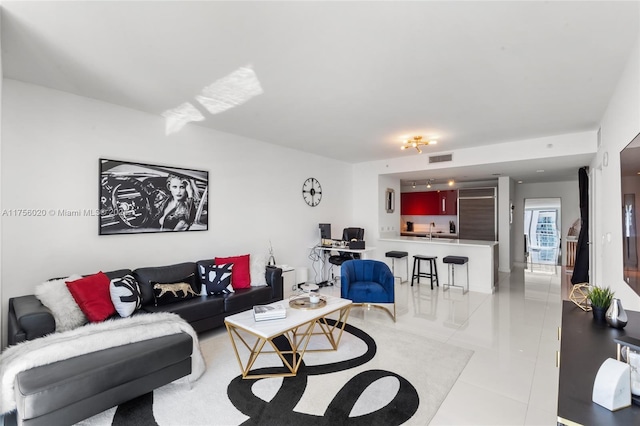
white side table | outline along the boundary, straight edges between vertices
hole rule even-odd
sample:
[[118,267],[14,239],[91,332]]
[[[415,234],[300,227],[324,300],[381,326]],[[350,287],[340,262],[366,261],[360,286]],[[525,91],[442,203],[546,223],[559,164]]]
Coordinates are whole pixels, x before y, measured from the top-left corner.
[[287,300],[297,289],[296,278],[296,273],[295,268],[287,265],[276,265],[277,267],[282,269],[283,285],[283,300]]

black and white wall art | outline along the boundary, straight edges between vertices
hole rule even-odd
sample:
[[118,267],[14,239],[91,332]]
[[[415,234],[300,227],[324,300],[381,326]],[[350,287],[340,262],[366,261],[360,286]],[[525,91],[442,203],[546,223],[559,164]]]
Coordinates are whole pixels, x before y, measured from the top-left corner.
[[193,231],[208,230],[208,172],[204,171],[105,159],[100,159],[99,194],[99,235],[160,232]]

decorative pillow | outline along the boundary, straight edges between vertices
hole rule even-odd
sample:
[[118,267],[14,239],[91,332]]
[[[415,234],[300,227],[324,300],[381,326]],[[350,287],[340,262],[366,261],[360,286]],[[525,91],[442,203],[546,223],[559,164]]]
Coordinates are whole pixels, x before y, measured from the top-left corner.
[[252,259],[250,272],[251,276],[251,286],[267,286],[266,277],[266,261],[258,256],[254,256]]
[[66,285],[66,281],[71,281],[83,278],[79,275],[74,274],[67,278],[51,280],[38,285],[35,289],[35,295],[40,301],[45,306],[51,311],[54,318],[57,332],[72,330],[87,323],[87,319],[70,293]]
[[141,308],[142,298],[137,280],[131,275],[127,274],[125,276],[111,280],[109,290],[110,288],[110,297],[115,309],[121,317],[129,317],[137,310]]
[[232,263],[234,264],[232,275],[232,285],[234,289],[250,288],[251,284],[250,267],[250,254],[223,258],[216,257],[214,260],[216,265]]
[[234,292],[232,284],[232,275],[233,263],[207,266],[203,265],[198,265],[201,277],[201,281],[206,285],[206,293],[210,295],[229,294]]
[[110,280],[104,272],[100,272],[77,280],[71,281],[67,281],[67,287],[78,305],[90,322],[99,322],[103,321],[115,313],[115,308],[112,302],[109,289],[110,284]]
[[200,295],[194,291],[195,285],[195,274],[192,274],[174,283],[163,283],[151,282],[154,294],[156,306],[169,304],[193,298]]

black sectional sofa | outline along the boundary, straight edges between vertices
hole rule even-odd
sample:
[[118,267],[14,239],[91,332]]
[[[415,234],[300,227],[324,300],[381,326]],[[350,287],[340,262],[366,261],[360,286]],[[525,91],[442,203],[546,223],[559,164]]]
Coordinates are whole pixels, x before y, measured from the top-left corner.
[[[18,374],[15,381],[15,396],[18,407],[15,419],[18,424],[37,425],[72,424],[190,374],[191,370],[192,338],[186,332],[175,335],[163,336],[87,354],[27,370]],[[250,309],[257,304],[266,304],[283,299],[282,269],[267,267],[265,271],[267,286],[238,289],[233,294],[201,296],[165,305],[155,306],[152,282],[172,282],[193,273],[197,278],[195,292],[200,293],[198,264],[213,265],[213,259],[165,266],[118,270],[105,273],[111,280],[131,273],[138,282],[142,297],[142,309],[134,315],[157,312],[169,312],[177,314],[191,325],[197,333],[223,326],[226,316]],[[44,336],[55,331],[55,321],[50,311],[33,295],[10,298],[8,317],[8,341],[10,345]]]
[[[198,279],[198,287],[200,283],[197,265],[213,265],[214,260],[203,260],[196,262],[188,262],[166,266],[139,268],[134,270],[124,269],[105,273],[111,280],[131,273],[137,279],[142,295],[142,311],[147,312],[171,312],[179,315],[188,322],[197,333],[223,326],[225,317],[249,309],[258,304],[266,304],[283,299],[282,269],[267,267],[265,271],[267,286],[238,289],[232,294],[216,296],[203,296],[171,304],[155,306],[151,282],[173,282],[193,273]],[[55,331],[55,321],[50,311],[33,294],[9,299],[8,328],[8,341],[9,345],[40,337]],[[200,292],[199,286],[195,291]]]

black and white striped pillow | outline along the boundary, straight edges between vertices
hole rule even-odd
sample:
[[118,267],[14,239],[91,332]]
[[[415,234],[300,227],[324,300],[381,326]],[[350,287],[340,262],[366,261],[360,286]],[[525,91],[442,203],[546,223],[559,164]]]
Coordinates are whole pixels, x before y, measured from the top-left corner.
[[111,280],[109,288],[112,302],[116,310],[121,317],[129,317],[137,310],[141,308],[142,300],[138,283],[136,279],[128,273],[127,275]]
[[228,264],[214,265],[198,265],[199,270],[202,282],[206,285],[206,291],[208,295],[230,294],[234,292],[232,285],[232,275],[233,263],[226,263]]

